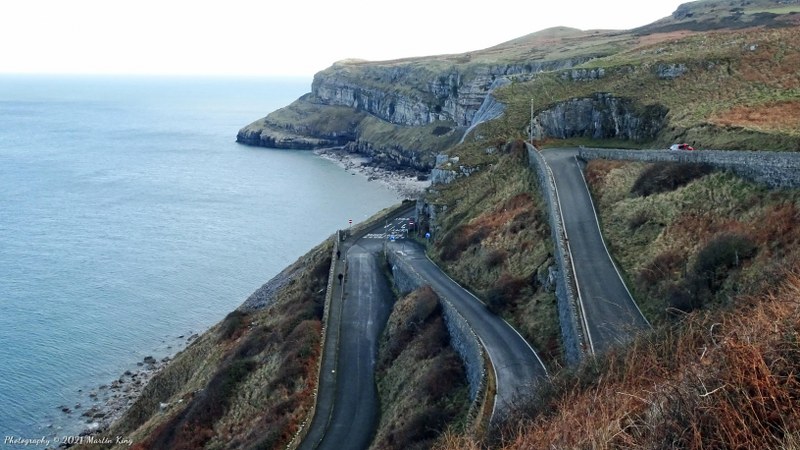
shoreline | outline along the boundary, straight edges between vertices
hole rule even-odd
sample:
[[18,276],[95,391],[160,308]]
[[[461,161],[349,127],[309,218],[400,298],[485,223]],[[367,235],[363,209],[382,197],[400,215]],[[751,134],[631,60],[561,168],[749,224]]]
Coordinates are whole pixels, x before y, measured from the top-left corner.
[[[87,393],[79,390],[83,401],[72,406],[62,405],[57,407],[69,419],[75,421],[79,429],[78,436],[97,436],[110,429],[117,420],[122,417],[140,396],[150,380],[167,367],[174,357],[198,338],[199,334],[195,333],[185,338],[183,334],[177,338],[183,340],[177,351],[171,355],[159,359],[149,356],[136,363],[138,369],[126,371],[109,383],[100,384]],[[363,176],[369,181],[376,181],[396,193],[400,199],[415,199],[421,196],[431,184],[430,178],[420,179],[419,174],[410,171],[402,172],[394,171],[370,165],[371,158],[337,148],[313,150],[316,155],[333,162],[351,174]],[[55,448],[68,448],[72,445],[62,444]]]
[[418,178],[419,174],[410,172],[398,172],[370,165],[372,158],[356,153],[349,152],[339,147],[313,150],[316,155],[333,162],[352,174],[358,174],[366,177],[368,181],[376,181],[397,193],[399,197],[406,199],[417,199],[431,184],[429,176],[424,181]]
[[[76,424],[76,436],[97,436],[108,430],[133,404],[140,397],[148,383],[170,363],[175,356],[200,337],[198,333],[193,333],[189,336],[182,335],[175,338],[181,340],[176,351],[172,354],[159,359],[152,356],[146,356],[140,361],[136,362],[136,368],[127,370],[111,381],[96,385],[87,392],[82,389],[77,390],[81,400],[73,406],[61,405],[57,407],[67,420]],[[61,443],[56,448],[68,448],[73,445]]]

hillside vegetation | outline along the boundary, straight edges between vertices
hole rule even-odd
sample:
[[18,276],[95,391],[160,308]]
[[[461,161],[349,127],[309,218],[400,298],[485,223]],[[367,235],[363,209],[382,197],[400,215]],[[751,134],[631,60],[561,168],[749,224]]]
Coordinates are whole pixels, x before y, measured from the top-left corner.
[[[167,367],[150,381],[137,401],[103,436],[125,436],[134,442],[133,448],[123,444],[118,448],[157,449],[239,448],[281,448],[289,442],[313,405],[317,376],[317,364],[320,354],[321,319],[333,243],[330,238],[293,264],[283,274],[289,277],[286,283],[274,281],[264,286],[277,288],[268,305],[258,310],[247,312],[235,310],[176,356]],[[97,449],[99,445],[87,445],[86,448]]]
[[[527,127],[532,101],[535,114],[573,98],[587,97],[598,92],[634,99],[639,105],[660,105],[668,109],[668,123],[653,141],[637,143],[643,147],[663,147],[675,141],[686,141],[702,148],[800,150],[800,73],[796,69],[800,60],[800,34],[797,27],[715,31],[703,33],[679,32],[639,37],[631,48],[606,57],[594,59],[580,66],[575,70],[603,70],[603,76],[593,79],[573,79],[570,72],[541,73],[534,81],[516,83],[494,94],[509,105],[507,113],[502,119],[486,124],[479,132],[488,136],[516,136]],[[554,136],[539,136],[550,141]]]
[[382,412],[376,435],[370,448],[378,450],[405,450],[430,448],[445,429],[463,429],[466,424],[467,413],[470,406],[468,387],[464,367],[458,355],[450,345],[450,337],[445,325],[439,298],[429,286],[425,286],[398,300],[382,336],[379,350],[376,376]]
[[800,217],[800,191],[773,191],[722,172],[711,172],[706,168],[688,165],[666,164],[651,164],[593,161],[588,164],[587,176],[596,198],[604,233],[612,253],[628,275],[628,283],[643,310],[651,321],[661,323],[696,309],[712,306],[730,306],[740,295],[752,295],[763,292],[783,276],[786,268],[796,266],[800,259],[797,249],[800,233],[796,226]]
[[[796,448],[800,443],[800,418],[797,414],[800,391],[796,368],[800,360],[800,263],[798,224],[800,191],[770,191],[727,174],[700,167],[601,161],[591,161],[585,171],[600,213],[604,234],[641,307],[656,327],[627,346],[558,373],[526,408],[522,408],[494,447],[505,449],[553,448],[689,448],[693,449],[762,448]],[[439,449],[483,448],[484,443],[453,433]]]
[[[558,374],[514,427],[507,428],[500,443],[491,447],[505,450],[552,449],[651,449],[670,448],[693,449],[795,449],[800,445],[799,415],[800,385],[795,371],[800,361],[800,302],[800,279],[793,274],[766,294],[742,298],[732,310],[690,314],[679,324],[664,327],[631,343],[626,349],[610,353],[601,359],[592,360],[575,370]],[[437,450],[476,450],[486,447],[468,436],[451,434]]]

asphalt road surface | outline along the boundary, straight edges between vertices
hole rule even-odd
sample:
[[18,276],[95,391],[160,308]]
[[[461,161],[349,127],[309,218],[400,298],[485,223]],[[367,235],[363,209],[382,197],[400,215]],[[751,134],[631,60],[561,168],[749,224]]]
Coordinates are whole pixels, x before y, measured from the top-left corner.
[[399,250],[401,254],[430,285],[439,296],[448,300],[454,305],[474,330],[483,344],[493,365],[497,379],[497,393],[493,413],[493,420],[500,417],[517,403],[521,401],[532,392],[536,384],[546,378],[547,373],[539,357],[526,341],[503,319],[489,311],[484,304],[441,271],[431,260],[426,257],[422,248],[419,244],[410,241],[393,243],[393,250]]
[[576,280],[585,319],[587,339],[593,353],[601,353],[611,347],[628,341],[634,332],[650,327],[625,285],[604,244],[595,210],[581,169],[576,159],[578,149],[554,149],[542,151],[542,155],[552,170],[555,180],[575,271]]
[[306,437],[300,445],[300,449],[360,450],[368,448],[373,436],[380,412],[374,376],[379,337],[387,321],[393,305],[394,297],[381,265],[380,255],[385,240],[391,235],[405,235],[409,220],[405,214],[375,227],[360,236],[356,236],[341,245],[342,255],[347,264],[346,277],[343,287],[338,286],[338,280],[334,281],[334,291],[331,305],[328,335],[324,352],[316,413]]

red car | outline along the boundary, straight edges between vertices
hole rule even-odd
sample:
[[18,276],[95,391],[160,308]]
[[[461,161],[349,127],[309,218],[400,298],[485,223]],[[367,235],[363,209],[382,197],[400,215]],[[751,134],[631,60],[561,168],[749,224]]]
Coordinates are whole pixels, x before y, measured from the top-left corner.
[[673,144],[670,148],[670,150],[675,151],[682,151],[680,150],[687,151],[691,151],[696,150],[691,146],[685,143],[681,143],[683,144]]

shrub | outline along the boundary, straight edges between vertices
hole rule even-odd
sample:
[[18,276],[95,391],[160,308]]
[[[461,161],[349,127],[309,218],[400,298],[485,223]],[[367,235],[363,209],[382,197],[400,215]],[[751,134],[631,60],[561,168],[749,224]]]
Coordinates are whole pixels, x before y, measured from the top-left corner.
[[685,282],[671,285],[668,289],[666,297],[667,301],[667,312],[673,314],[679,312],[688,313],[701,306],[701,300],[697,294],[690,291]]
[[487,252],[484,257],[484,263],[486,267],[490,269],[500,266],[507,259],[508,255],[506,251],[502,249],[494,249]]
[[687,184],[693,180],[699,178],[712,172],[714,168],[707,164],[673,163],[657,163],[644,170],[634,183],[631,189],[631,193],[637,196],[648,196],[654,194],[672,191]]
[[483,226],[465,226],[461,225],[445,235],[442,241],[440,253],[440,257],[445,261],[452,261],[458,259],[462,253],[471,246],[480,244],[489,234],[489,230]]
[[498,314],[506,305],[515,303],[520,297],[522,290],[530,285],[526,279],[514,277],[508,273],[503,273],[499,278],[494,286],[488,290],[485,296],[487,306],[493,313]]
[[750,238],[741,234],[723,233],[712,238],[698,254],[692,273],[693,278],[700,284],[707,288],[713,293],[718,289],[721,279],[727,276],[729,269],[738,266],[742,261],[751,257],[756,253],[757,248]]
[[685,258],[683,254],[674,250],[667,250],[657,256],[639,272],[638,282],[646,287],[671,278],[682,268],[685,263]]
[[442,136],[450,132],[452,129],[451,127],[441,126],[437,126],[432,130],[432,134],[435,136]]
[[234,310],[224,318],[220,327],[220,336],[222,340],[226,340],[231,339],[234,335],[238,335],[243,328],[247,314],[238,310]]
[[251,360],[237,360],[226,362],[216,373],[205,388],[193,398],[185,410],[162,425],[152,433],[147,448],[190,449],[201,448],[214,436],[213,425],[225,412],[229,404],[235,388],[241,382],[256,368],[257,364]]
[[466,377],[464,367],[460,360],[454,351],[450,350],[446,352],[441,352],[434,366],[426,373],[422,377],[421,383],[425,392],[432,402],[438,401],[451,393],[454,384],[454,380],[464,380]]
[[260,354],[270,343],[279,342],[280,339],[278,334],[263,326],[258,326],[253,329],[236,349],[234,357],[242,359],[251,357]]
[[631,216],[631,217],[628,221],[628,228],[633,231],[639,228],[645,224],[650,220],[649,214],[644,210],[639,210]]

